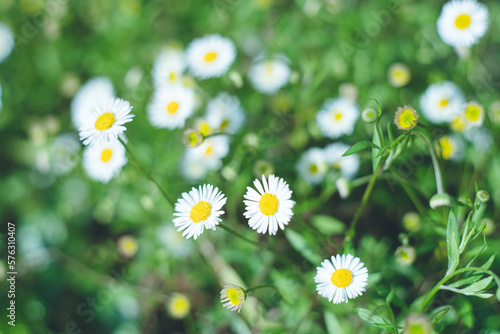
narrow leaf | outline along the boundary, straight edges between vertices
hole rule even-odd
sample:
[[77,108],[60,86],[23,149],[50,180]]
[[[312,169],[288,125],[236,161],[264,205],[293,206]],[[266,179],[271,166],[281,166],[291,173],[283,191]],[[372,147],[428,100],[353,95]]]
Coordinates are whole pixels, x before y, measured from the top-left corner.
[[324,312],[324,317],[327,330],[328,334],[345,334],[344,330],[341,326],[337,318],[334,313],[327,311]]
[[457,267],[459,263],[459,252],[458,241],[459,243],[458,236],[458,225],[457,220],[453,212],[450,211],[448,220],[447,229],[446,235],[447,235],[448,262],[448,268],[446,273],[446,277],[450,275],[454,272]]
[[371,142],[367,141],[361,141],[356,143],[347,150],[342,156],[348,156],[356,153],[363,150],[374,147],[379,148],[378,146],[372,144]]
[[298,233],[290,229],[285,229],[285,234],[292,247],[313,264],[319,264],[322,260],[320,256],[315,252],[304,237]]

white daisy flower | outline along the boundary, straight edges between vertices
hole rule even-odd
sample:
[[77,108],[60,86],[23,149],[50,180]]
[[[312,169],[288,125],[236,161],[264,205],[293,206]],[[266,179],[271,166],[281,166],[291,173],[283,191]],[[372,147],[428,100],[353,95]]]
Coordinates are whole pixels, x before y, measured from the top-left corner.
[[206,117],[206,121],[211,128],[216,129],[221,132],[233,134],[237,132],[242,126],[245,120],[245,114],[239,100],[236,96],[230,95],[224,92],[218,95],[207,103]]
[[325,156],[323,150],[319,148],[311,148],[304,152],[297,163],[296,168],[300,176],[307,181],[313,184],[317,184],[321,183],[325,176],[327,171],[327,164],[325,160]]
[[454,83],[447,81],[439,83],[431,84],[420,98],[420,107],[425,117],[431,122],[435,124],[446,122],[451,122],[460,112],[465,102],[463,94],[459,88]]
[[11,53],[14,46],[14,36],[12,32],[8,26],[2,23],[0,23],[0,63],[2,63]]
[[464,47],[468,48],[478,43],[479,39],[485,35],[489,24],[489,17],[488,10],[486,6],[474,0],[452,0],[443,5],[441,14],[437,22],[437,31],[444,43],[453,47],[458,48]]
[[456,135],[452,135],[448,136],[442,136],[438,139],[437,144],[437,151],[440,156],[445,160],[451,160],[458,161],[462,159],[464,154],[464,144],[460,136]]
[[164,85],[170,86],[170,85],[182,83],[182,74],[186,68],[186,64],[183,50],[169,47],[164,49],[157,57],[153,66],[152,71],[152,75],[154,84],[156,88],[158,88]]
[[233,42],[228,38],[223,37],[217,34],[207,35],[201,38],[197,38],[191,42],[186,51],[186,58],[188,66],[191,72],[196,78],[203,79],[222,76],[227,71],[234,61],[236,57],[236,50]]
[[352,299],[361,295],[365,290],[366,282],[368,278],[368,271],[360,259],[349,254],[341,256],[337,254],[337,256],[331,256],[331,262],[328,258],[322,262],[321,267],[317,267],[317,274],[315,278],[318,294],[327,298],[335,304],[343,302],[348,302],[348,299]]
[[202,144],[194,148],[188,148],[186,151],[186,155],[189,155],[194,160],[198,159],[202,161],[207,170],[219,170],[222,166],[222,159],[228,154],[229,150],[229,137],[225,135],[215,135],[205,139]]
[[119,174],[122,168],[127,162],[124,146],[117,140],[113,140],[106,143],[87,146],[84,151],[83,156],[83,166],[86,172],[91,179],[105,183],[109,182],[113,177]]
[[409,68],[405,64],[399,63],[394,63],[389,67],[388,72],[388,79],[390,84],[394,87],[402,87],[406,85],[407,85],[411,78],[411,73]]
[[155,91],[153,98],[147,109],[149,121],[154,126],[160,128],[174,129],[184,127],[186,119],[190,117],[194,111],[196,102],[195,101],[195,95],[192,89],[179,85],[177,85],[168,87],[164,86]]
[[248,76],[254,88],[258,91],[262,93],[271,95],[277,93],[279,89],[286,85],[289,81],[291,73],[291,70],[288,64],[288,59],[282,55],[278,55],[270,59],[259,59],[249,68]]
[[197,189],[193,187],[189,193],[184,192],[175,205],[175,211],[174,216],[178,216],[173,221],[174,225],[178,228],[178,232],[183,231],[182,236],[188,239],[192,237],[196,240],[199,235],[203,232],[205,228],[215,230],[216,226],[223,220],[218,217],[224,213],[221,209],[227,199],[223,193],[218,190],[218,188],[208,184],[205,184]]
[[135,115],[131,114],[130,113],[133,107],[125,100],[116,98],[104,104],[98,106],[96,110],[79,130],[80,138],[83,142],[84,145],[95,144],[102,144],[118,138],[118,136],[126,130],[125,123],[130,122]]
[[226,284],[220,293],[220,298],[221,302],[225,308],[231,311],[235,311],[240,312],[242,306],[246,299],[245,291],[241,287],[231,284]]
[[350,180],[355,176],[359,169],[360,162],[358,154],[354,154],[344,157],[342,156],[351,146],[343,143],[333,143],[325,147],[324,152],[325,159],[327,163],[335,169],[340,170],[341,176],[349,180]]
[[71,119],[73,124],[76,129],[80,129],[92,116],[97,110],[97,107],[115,99],[115,94],[112,82],[107,77],[96,77],[89,80],[83,85],[80,88],[72,100],[71,105]]
[[214,128],[210,125],[209,124],[205,118],[196,118],[194,122],[194,126],[202,135],[206,137],[214,133]]
[[316,121],[322,132],[326,136],[333,139],[337,138],[343,135],[350,135],[354,130],[354,126],[360,114],[359,108],[351,101],[344,98],[338,98],[336,99],[327,99],[318,113],[316,117]]
[[295,203],[291,198],[292,192],[289,188],[289,186],[283,179],[270,174],[267,181],[264,175],[262,177],[262,183],[257,179],[254,180],[254,185],[257,190],[247,186],[247,193],[244,195],[246,208],[244,215],[249,221],[249,226],[259,233],[265,233],[268,231],[270,235],[275,235],[279,228],[283,230],[290,220],[293,215],[292,209]]
[[464,117],[468,125],[474,127],[479,127],[483,124],[485,116],[485,112],[483,107],[479,104],[476,102],[472,101],[472,102],[467,103],[464,110]]

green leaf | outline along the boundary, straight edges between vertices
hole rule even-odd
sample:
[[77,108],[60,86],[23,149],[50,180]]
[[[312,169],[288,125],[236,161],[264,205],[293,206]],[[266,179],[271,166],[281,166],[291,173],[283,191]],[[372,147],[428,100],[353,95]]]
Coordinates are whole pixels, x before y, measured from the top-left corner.
[[449,287],[458,288],[468,285],[477,281],[481,278],[483,274],[479,274],[481,275],[475,275],[462,279],[459,280],[448,285]]
[[363,150],[374,147],[381,149],[377,146],[372,144],[371,142],[367,141],[361,141],[356,143],[347,150],[342,156],[348,156],[356,153]]
[[463,289],[461,290],[464,292],[481,292],[486,289],[488,285],[492,282],[493,278],[493,277],[490,276],[474,283]]
[[362,308],[355,308],[353,312],[357,313],[360,318],[378,328],[385,330],[389,332],[394,333],[394,329],[392,324],[391,324],[385,319],[380,316],[374,314],[370,310]]
[[496,254],[493,254],[481,267],[481,268],[486,270],[489,269],[495,258]]
[[393,130],[392,129],[393,123],[389,122],[387,125],[387,130],[389,141],[389,145],[392,144],[392,143],[394,140]]
[[439,289],[446,290],[469,296],[474,296],[479,297],[485,299],[489,298],[493,296],[494,295],[489,293],[471,292],[465,292],[461,289],[458,289],[443,285]]
[[285,234],[288,240],[294,249],[298,251],[301,255],[312,263],[316,265],[321,263],[322,259],[312,248],[304,237],[298,233],[290,229],[285,229]]
[[432,323],[436,323],[437,322],[446,316],[451,309],[452,311],[452,307],[448,305],[446,305],[437,308],[431,312],[430,317],[430,318],[432,321]]
[[382,156],[388,149],[388,146],[384,146],[378,153],[374,158],[378,158]]
[[449,276],[454,272],[457,267],[459,263],[459,249],[458,244],[459,240],[458,231],[458,225],[456,217],[452,211],[450,211],[448,220],[446,237],[447,241],[448,257],[448,268],[445,276]]
[[344,330],[341,326],[337,318],[334,313],[327,311],[324,312],[324,317],[327,330],[328,334],[345,334]]
[[314,215],[311,219],[312,225],[318,229],[322,233],[328,235],[340,234],[344,232],[346,228],[345,224],[339,220],[329,216],[325,215]]

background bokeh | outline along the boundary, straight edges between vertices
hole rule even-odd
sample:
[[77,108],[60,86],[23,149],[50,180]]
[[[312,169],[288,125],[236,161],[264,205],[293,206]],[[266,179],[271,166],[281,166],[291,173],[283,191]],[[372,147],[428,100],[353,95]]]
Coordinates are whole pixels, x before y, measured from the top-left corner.
[[[3,108],[0,112],[0,212],[2,227],[0,271],[2,310],[0,329],[7,333],[185,333],[322,333],[338,326],[346,332],[377,333],[381,331],[362,322],[352,311],[353,304],[372,309],[384,301],[391,288],[397,295],[394,309],[402,322],[407,307],[443,276],[447,260],[442,227],[422,217],[422,229],[410,234],[411,243],[417,250],[417,262],[403,267],[393,256],[403,232],[402,215],[416,209],[397,181],[380,179],[359,223],[355,249],[371,274],[367,292],[351,305],[334,305],[317,295],[313,278],[319,262],[338,251],[333,242],[318,242],[312,224],[339,243],[361,200],[364,185],[354,189],[348,200],[331,193],[327,181],[321,186],[312,186],[299,178],[294,165],[307,147],[328,145],[314,120],[325,99],[346,93],[346,83],[356,86],[360,107],[375,107],[374,97],[383,105],[382,124],[391,123],[396,107],[409,104],[418,109],[419,98],[429,84],[443,80],[454,81],[470,100],[476,100],[486,107],[500,98],[498,0],[484,0],[492,17],[489,30],[467,59],[460,59],[454,50],[441,41],[434,26],[444,1],[251,0],[181,1],[111,0],[107,1],[35,0],[1,0],[0,21],[8,25],[15,35],[15,49],[0,66]],[[243,77],[243,87],[237,87],[229,76],[197,82],[203,103],[223,90],[238,96],[248,116],[242,131],[234,137],[222,171],[210,173],[204,181],[218,186],[228,197],[224,222],[250,239],[258,240],[295,262],[296,267],[221,230],[205,232],[197,241],[165,238],[171,228],[172,212],[157,188],[129,161],[117,178],[104,185],[90,180],[81,167],[81,148],[59,154],[57,143],[75,141],[77,134],[70,121],[70,102],[80,85],[93,76],[109,76],[118,96],[130,102],[137,117],[126,127],[129,147],[175,199],[195,185],[180,177],[179,163],[183,152],[182,130],[155,129],[148,122],[145,111],[154,90],[151,75],[153,61],[166,44],[185,48],[194,38],[215,32],[232,39],[237,48],[237,59],[230,69]],[[306,246],[291,245],[290,235],[257,235],[244,220],[243,193],[259,173],[255,167],[258,161],[268,162],[276,174],[289,182],[297,205],[290,228],[306,241]],[[485,120],[493,138],[492,146],[481,152],[469,144],[463,161],[442,163],[445,186],[450,195],[474,197],[474,182],[493,195],[486,215],[496,221],[500,214],[500,156],[497,149],[499,124]],[[494,297],[486,300],[449,293],[438,294],[437,301],[454,306],[450,316],[445,317],[446,333],[491,333],[500,332],[500,305]],[[254,57],[264,52],[285,54],[291,61],[294,80],[273,97],[261,94],[250,85],[245,75]],[[399,176],[418,186],[420,199],[427,209],[429,197],[436,192],[431,160],[417,141],[395,164]],[[16,301],[17,327],[7,327],[5,318],[6,222],[16,222],[18,268]],[[224,279],[240,279],[245,286],[274,283],[290,303],[283,302],[276,293],[259,289],[238,315],[221,306],[218,296]],[[190,299],[191,312],[184,320],[173,319],[165,309],[170,296],[179,291]],[[396,61],[406,64],[413,74],[409,85],[394,89],[387,81],[387,68]],[[131,235],[138,241],[138,253],[128,259],[119,252],[117,242],[122,235]],[[372,138],[372,128],[359,120],[353,135],[341,139],[349,144]],[[488,245],[478,258],[483,262],[500,248],[498,229],[487,237]],[[360,153],[362,163],[358,176],[372,173],[370,154]],[[469,260],[482,245],[480,237],[465,256]],[[258,144],[248,143],[249,133],[258,136]],[[500,263],[496,259],[490,269],[499,273]],[[410,152],[421,152],[418,159]]]

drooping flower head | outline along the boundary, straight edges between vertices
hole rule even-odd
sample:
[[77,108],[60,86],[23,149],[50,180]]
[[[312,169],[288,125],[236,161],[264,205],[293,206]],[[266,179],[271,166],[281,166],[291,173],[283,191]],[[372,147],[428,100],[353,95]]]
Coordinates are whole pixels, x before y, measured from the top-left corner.
[[230,284],[226,284],[220,293],[220,298],[221,302],[225,308],[231,311],[235,311],[240,312],[242,306],[246,299],[246,296],[244,292],[243,288],[236,285]]

